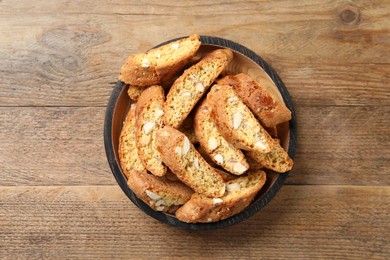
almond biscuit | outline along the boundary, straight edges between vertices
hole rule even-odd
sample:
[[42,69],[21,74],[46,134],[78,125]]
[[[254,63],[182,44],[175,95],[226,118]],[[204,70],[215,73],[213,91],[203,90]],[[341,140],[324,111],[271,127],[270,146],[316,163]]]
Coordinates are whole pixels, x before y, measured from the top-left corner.
[[159,84],[177,74],[195,55],[201,45],[198,35],[194,34],[189,37],[181,39],[148,51],[144,53],[135,54],[128,57],[126,61],[122,66],[120,72],[119,79],[127,84],[138,86],[147,86]]
[[195,191],[210,197],[221,197],[225,191],[225,184],[222,178],[219,174],[216,169],[212,168],[200,155],[195,148],[184,134],[170,126],[165,126],[165,127],[157,131],[157,136],[158,150],[160,151],[162,160],[179,179],[190,187]]
[[162,127],[163,123],[162,119],[163,113],[164,95],[164,91],[161,86],[155,85],[144,90],[138,100],[136,110],[136,144],[139,157],[142,163],[148,171],[157,176],[161,176],[165,175],[167,169],[161,160],[161,156],[157,149],[156,133],[158,129]]
[[236,215],[246,208],[254,199],[256,195],[266,182],[266,175],[264,171],[259,170],[253,171],[251,170],[246,174],[226,183],[226,192],[221,198],[212,198],[196,193],[191,196],[191,199],[182,206],[176,211],[176,217],[183,222],[192,223],[196,223],[215,222]]
[[262,153],[266,153],[270,151],[274,142],[272,138],[256,119],[248,107],[242,102],[233,89],[233,88],[227,85],[220,85],[216,84],[211,89],[207,97],[209,103],[212,108],[212,115],[218,130],[224,138],[238,148],[251,151],[256,151]]
[[175,128],[179,127],[187,117],[193,108],[218,76],[226,67],[233,57],[232,51],[227,49],[218,49],[209,53],[197,63],[185,71],[173,84],[167,95],[166,102],[164,106],[164,123]]

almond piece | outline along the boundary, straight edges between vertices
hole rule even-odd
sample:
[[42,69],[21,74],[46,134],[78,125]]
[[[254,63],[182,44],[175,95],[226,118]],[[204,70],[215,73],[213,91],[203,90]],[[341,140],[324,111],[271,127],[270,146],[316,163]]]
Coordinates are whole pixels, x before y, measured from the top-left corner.
[[159,118],[164,115],[164,111],[160,109],[157,109],[155,113],[156,117]]
[[154,127],[156,123],[154,122],[146,122],[145,124],[144,122],[143,129],[143,130],[145,134],[149,134],[150,132]]
[[188,91],[184,91],[180,94],[184,97],[190,97],[193,95]]
[[264,150],[266,150],[266,147],[262,141],[258,141],[253,145],[260,148]]
[[156,202],[155,204],[157,207],[165,204],[165,201],[163,199],[161,199],[157,201]]
[[213,198],[213,201],[214,205],[219,205],[224,201],[220,198]]
[[163,211],[164,210],[164,206],[160,206],[156,208],[156,211]]
[[208,140],[209,149],[212,150],[216,149],[218,146],[219,145],[217,139],[213,137],[209,137],[211,138]]
[[191,144],[188,138],[185,136],[183,142],[183,153],[184,155],[188,153],[190,149],[190,144]]
[[239,99],[236,97],[229,97],[228,99],[229,103],[233,103],[237,101]]
[[197,169],[199,169],[200,168],[199,163],[199,159],[195,157],[195,158],[193,162],[193,167]]
[[237,112],[233,114],[233,127],[234,129],[238,129],[240,126],[242,122],[243,118],[242,114],[239,112]]
[[204,84],[200,82],[196,83],[195,87],[197,91],[202,92],[204,91]]
[[158,200],[162,198],[158,195],[148,190],[145,190],[146,193],[148,197],[152,199],[153,200]]
[[174,43],[176,44],[172,44],[172,48],[175,49],[179,49],[180,48],[180,44],[178,43]]
[[150,59],[145,59],[143,60],[142,61],[142,65],[141,63],[142,68],[149,68],[150,67],[149,60]]
[[226,186],[228,192],[231,192],[239,190],[241,187],[239,183],[231,183]]
[[214,156],[214,160],[215,159],[217,163],[222,164],[223,164],[224,160],[223,156],[221,154],[217,154]]
[[248,168],[242,164],[240,163],[236,163],[233,168],[233,170],[237,173],[241,174],[245,172],[247,169],[248,171]]

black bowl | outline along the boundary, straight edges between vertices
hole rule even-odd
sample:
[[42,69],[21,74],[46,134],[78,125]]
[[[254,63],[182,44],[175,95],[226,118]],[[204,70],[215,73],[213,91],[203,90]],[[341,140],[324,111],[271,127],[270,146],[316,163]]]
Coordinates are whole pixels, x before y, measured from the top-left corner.
[[[200,223],[192,224],[181,222],[173,215],[163,213],[154,211],[146,204],[135,196],[133,192],[127,185],[127,179],[121,170],[118,158],[118,143],[123,121],[132,102],[127,95],[127,86],[122,82],[118,81],[113,91],[108,103],[105,117],[104,132],[104,140],[106,153],[109,165],[116,180],[124,192],[134,204],[150,216],[169,225],[192,230],[205,230],[224,227],[236,224],[252,216],[270,202],[279,190],[285,181],[289,173],[278,174],[271,171],[267,171],[267,180],[264,186],[251,204],[244,210],[240,213],[227,219],[211,223]],[[294,159],[297,142],[297,132],[296,117],[294,107],[288,92],[283,82],[273,68],[251,50],[237,43],[217,37],[205,36],[201,36],[200,39],[202,43],[199,53],[206,52],[218,48],[226,48],[230,49],[234,52],[234,56],[233,60],[230,64],[228,70],[235,73],[244,72],[255,78],[259,79],[265,77],[270,77],[275,84],[267,87],[281,100],[283,100],[286,105],[292,112],[292,120],[278,126],[278,134],[280,137],[282,146],[287,149],[290,157]],[[174,39],[155,46],[157,47],[178,39]]]

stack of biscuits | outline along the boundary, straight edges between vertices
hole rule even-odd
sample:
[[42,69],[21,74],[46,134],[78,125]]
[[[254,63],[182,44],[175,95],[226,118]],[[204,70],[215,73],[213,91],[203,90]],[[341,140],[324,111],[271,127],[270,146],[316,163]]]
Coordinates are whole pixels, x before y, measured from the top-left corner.
[[252,202],[265,183],[267,176],[265,171],[269,170],[280,173],[288,171],[292,168],[293,162],[276,138],[278,125],[291,119],[291,111],[258,82],[245,73],[229,74],[226,70],[234,55],[230,49],[215,49],[199,57],[200,40],[198,35],[192,35],[146,52],[130,55],[121,68],[119,79],[128,85],[128,95],[132,101],[121,131],[119,143],[119,156],[121,168],[127,178],[129,187],[137,196],[154,210],[174,215],[183,222],[194,223],[214,222],[225,219],[241,212]]

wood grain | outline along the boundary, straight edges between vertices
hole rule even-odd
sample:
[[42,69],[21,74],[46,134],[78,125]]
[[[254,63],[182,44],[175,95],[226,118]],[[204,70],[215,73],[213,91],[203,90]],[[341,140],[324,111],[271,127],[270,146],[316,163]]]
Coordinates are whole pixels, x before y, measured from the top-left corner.
[[94,185],[105,184],[114,184],[115,180],[110,172],[104,150],[103,137],[104,108],[50,108],[46,107],[28,108],[18,107],[20,108],[0,108],[0,170],[2,177],[0,181],[0,185],[59,185],[63,184],[70,185],[77,185],[90,184]]
[[[296,106],[390,106],[390,95],[387,84],[390,80],[390,64],[378,65],[354,65],[350,66],[342,65],[279,63],[275,61],[269,61],[277,70],[285,84]],[[0,72],[3,77],[0,83],[0,106],[106,106],[117,77],[116,68],[120,67],[119,63],[109,68],[97,69],[93,72],[83,70],[65,78],[55,79],[42,68],[42,72],[36,71],[37,67],[28,68],[22,72],[11,69],[5,73]],[[34,57],[30,56],[31,60],[25,64],[33,63]],[[87,64],[88,68],[92,70],[93,64]],[[82,75],[88,79],[80,79],[78,75]],[[57,63],[53,60],[48,62],[50,64]],[[24,62],[19,60],[15,64]]]
[[300,184],[335,184],[390,185],[390,107],[302,107],[297,107],[298,131],[298,152],[293,173],[289,178],[289,183]]
[[[390,2],[385,0],[363,1],[314,0],[256,1],[233,0],[201,1],[114,0],[78,1],[22,1],[0,0],[0,259],[68,259],[191,258],[241,259],[245,258],[284,259],[390,259],[390,200],[390,18]],[[274,67],[285,83],[295,104],[298,123],[298,145],[294,168],[281,190],[265,209],[243,223],[223,229],[209,232],[191,232],[167,226],[147,216],[132,204],[117,185],[106,161],[103,142],[103,126],[105,109],[120,67],[129,54],[146,50],[164,41],[192,33],[221,37],[240,43],[257,53]]]
[[145,257],[152,258],[182,257],[186,258],[201,257],[206,258],[212,254],[213,258],[224,259],[251,258],[255,257],[274,258],[279,256],[298,258],[335,258],[364,259],[385,258],[390,254],[389,233],[384,231],[390,228],[388,220],[390,207],[389,201],[390,189],[386,187],[313,186],[286,186],[268,206],[247,221],[225,229],[208,232],[191,232],[167,226],[147,216],[132,204],[117,187],[105,186],[61,187],[0,187],[0,254],[4,256],[33,259],[42,258],[111,258],[119,259]]
[[[62,22],[71,17],[71,23],[65,23],[69,27],[85,24],[77,27],[93,27],[114,37],[110,40],[129,39],[117,45],[134,51],[140,47],[150,47],[164,40],[180,35],[189,35],[188,31],[220,36],[243,42],[246,46],[250,43],[256,43],[255,51],[263,50],[267,56],[298,61],[323,62],[336,61],[341,54],[344,58],[353,58],[347,62],[389,63],[389,55],[385,52],[389,47],[388,35],[390,23],[386,18],[390,12],[390,3],[378,0],[368,2],[360,0],[352,3],[320,0],[315,2],[307,0],[297,3],[293,0],[285,1],[283,7],[279,3],[270,1],[188,1],[184,3],[151,1],[141,3],[137,1],[102,1],[73,3],[63,0],[57,1],[55,5],[49,5],[43,0],[32,3],[14,3],[10,1],[4,1],[1,6],[0,13],[3,17],[7,38],[1,45],[9,45],[12,38],[27,40],[36,33],[41,34],[42,30],[66,25]],[[27,34],[11,34],[10,29],[23,30],[15,13],[24,13],[24,19],[31,20],[32,31]],[[29,41],[21,41],[16,44],[21,46]],[[156,22],[164,18],[164,25]],[[222,16],[224,20],[223,24],[219,22]],[[346,10],[350,15],[345,17]],[[151,33],[144,34],[145,30]]]
[[331,64],[299,64],[289,63],[289,64],[274,62],[280,76],[285,84],[297,107],[318,106],[390,106],[390,93],[388,85],[390,81],[390,64],[339,64],[335,65]]
[[[267,1],[250,2],[246,1],[220,2],[188,2],[180,4],[173,2],[164,3],[156,2],[145,3],[116,1],[109,4],[104,1],[80,4],[62,0],[48,6],[45,1],[17,4],[7,0],[0,3],[0,19],[2,40],[0,44],[0,58],[7,61],[0,64],[0,106],[15,106],[105,106],[111,89],[111,82],[115,82],[120,66],[129,54],[146,50],[165,40],[193,33],[223,37],[240,43],[259,54],[278,70],[300,105],[389,105],[389,94],[386,85],[390,77],[390,22],[386,18],[390,13],[390,3],[375,1],[356,1],[352,4],[336,1],[300,1],[298,5],[293,1],[285,1],[282,9],[277,2]],[[14,13],[23,13],[23,23],[30,26],[21,26],[20,17]],[[316,95],[319,88],[324,95]],[[303,91],[309,95],[302,95]]]
[[[114,179],[108,167],[103,144],[103,128],[105,108],[93,108],[65,107],[60,108],[32,107],[2,107],[0,111],[0,155],[0,171],[3,175],[0,181],[0,185],[100,185],[115,184]],[[390,107],[375,108],[349,107],[321,107],[297,108],[298,127],[298,152],[292,174],[288,179],[288,183],[296,184],[390,185]]]

